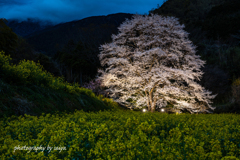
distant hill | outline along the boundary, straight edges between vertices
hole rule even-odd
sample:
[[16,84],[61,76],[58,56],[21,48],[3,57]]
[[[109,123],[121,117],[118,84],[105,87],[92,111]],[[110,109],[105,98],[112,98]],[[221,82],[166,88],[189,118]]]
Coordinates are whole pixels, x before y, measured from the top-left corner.
[[25,21],[22,21],[10,19],[8,20],[7,25],[8,26],[11,28],[12,28],[13,32],[14,32],[19,36],[24,37],[29,35],[35,32],[37,32],[46,28],[53,26],[54,25],[50,22],[31,19],[30,18]]
[[[240,13],[240,0],[196,0],[192,1],[186,0],[168,0],[160,7],[154,10],[150,11],[151,13],[168,16],[173,16],[179,18],[180,22],[185,25],[185,29],[190,33],[190,37],[192,41],[197,42],[197,41],[205,39],[207,34],[207,38],[215,40],[219,37],[220,38],[225,38],[226,41],[228,37],[226,34],[235,34],[240,27],[239,21]],[[234,19],[235,23],[232,23]]]
[[64,23],[59,24],[28,35],[26,38],[29,44],[30,44],[36,49],[34,50],[40,51],[45,54],[51,57],[59,50],[71,40],[75,42],[81,41],[84,43],[90,44],[92,46],[96,49],[103,43],[111,41],[111,34],[117,34],[119,25],[127,18],[131,20],[132,14],[122,13],[118,13],[116,14],[112,14],[105,16],[97,16],[85,18],[81,20]]

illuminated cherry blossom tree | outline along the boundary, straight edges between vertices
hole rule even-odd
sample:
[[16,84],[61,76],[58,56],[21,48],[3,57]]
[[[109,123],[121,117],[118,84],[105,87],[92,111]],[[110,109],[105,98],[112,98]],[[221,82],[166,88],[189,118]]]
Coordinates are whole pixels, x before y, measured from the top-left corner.
[[105,87],[107,87],[106,91],[110,93],[109,96],[122,105],[132,108],[138,108],[147,107],[148,111],[154,112],[157,109],[166,107],[167,104],[172,104],[174,108],[180,110],[187,109],[190,113],[205,112],[213,113],[207,109],[215,110],[215,108],[210,106],[211,100],[217,95],[209,95],[212,93],[206,90],[195,81],[201,79],[203,72],[199,69],[205,64],[196,53],[196,48],[188,38],[188,33],[183,30],[184,26],[179,24],[178,19],[173,17],[164,17],[151,14],[150,16],[134,15],[132,20],[127,19],[124,23],[120,25],[118,35],[112,35],[112,43],[101,45],[99,57],[101,65],[107,69],[101,70],[99,68],[97,79],[101,81]]

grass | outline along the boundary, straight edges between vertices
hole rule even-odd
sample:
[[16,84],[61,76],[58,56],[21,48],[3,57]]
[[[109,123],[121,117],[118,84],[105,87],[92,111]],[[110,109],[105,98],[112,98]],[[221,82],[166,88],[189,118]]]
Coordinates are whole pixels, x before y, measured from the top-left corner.
[[0,79],[0,119],[5,117],[9,117],[13,115],[18,116],[22,115],[27,114],[35,116],[39,116],[43,113],[47,114],[48,113],[53,114],[57,112],[61,112],[72,113],[76,110],[82,110],[86,112],[95,112],[107,110],[122,109],[121,107],[113,108],[108,105],[103,101],[100,100],[96,97],[91,97],[85,94],[70,93],[60,90],[56,90],[49,88],[45,88],[40,86],[32,85],[34,84],[28,85],[11,85],[7,83]]

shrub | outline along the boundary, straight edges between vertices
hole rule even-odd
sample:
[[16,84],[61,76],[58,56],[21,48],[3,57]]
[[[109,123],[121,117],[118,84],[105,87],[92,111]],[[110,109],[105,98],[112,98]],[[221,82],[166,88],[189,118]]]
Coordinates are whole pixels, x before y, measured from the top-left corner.
[[239,106],[240,104],[240,78],[239,78],[235,80],[232,85],[232,94],[235,101]]
[[41,86],[48,87],[55,89],[59,89],[64,90],[71,93],[75,93],[79,87],[79,85],[77,84],[70,84],[64,81],[63,77],[55,77],[50,73],[44,70],[40,63],[35,63],[34,61],[24,60],[20,61],[19,64],[15,65],[10,64],[9,60],[10,61],[12,60],[10,56],[6,56],[4,52],[0,52],[0,61],[1,77],[11,83],[23,85],[28,84],[33,84]]

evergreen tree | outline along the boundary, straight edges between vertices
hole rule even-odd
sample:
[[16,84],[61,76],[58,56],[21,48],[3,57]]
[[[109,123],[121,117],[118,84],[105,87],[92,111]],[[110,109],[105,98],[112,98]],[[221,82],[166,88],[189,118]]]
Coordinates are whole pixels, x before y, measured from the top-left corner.
[[5,53],[5,54],[13,56],[14,52],[15,53],[17,45],[18,45],[18,36],[13,32],[11,28],[9,28],[5,23],[8,21],[5,19],[0,19],[0,51],[4,51]]

